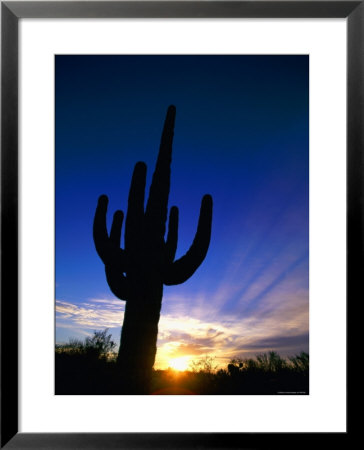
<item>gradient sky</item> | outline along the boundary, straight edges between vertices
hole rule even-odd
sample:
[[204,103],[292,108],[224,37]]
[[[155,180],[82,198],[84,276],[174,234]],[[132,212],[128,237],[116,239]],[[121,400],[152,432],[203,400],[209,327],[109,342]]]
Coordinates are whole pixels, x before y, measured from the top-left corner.
[[125,302],[114,297],[106,282],[103,265],[95,250],[92,235],[92,224],[98,196],[105,193],[109,198],[108,224],[116,208],[125,211],[133,167],[137,161],[144,161],[148,166],[147,194],[156,160],[163,123],[168,105],[176,104],[177,112],[173,150],[169,206],[179,206],[179,236],[176,258],[182,256],[191,244],[196,230],[201,199],[205,193],[211,194],[214,202],[211,244],[205,260],[195,274],[184,284],[165,288],[159,329],[157,366],[166,368],[171,359],[184,356],[188,359],[197,359],[203,355],[214,355],[220,363],[234,356],[249,357],[272,349],[287,357],[308,349],[308,303],[309,109],[309,57],[304,55],[296,56],[151,56],[76,56],[59,55],[56,61],[56,342],[66,342],[71,337],[83,337],[108,326],[118,344]]

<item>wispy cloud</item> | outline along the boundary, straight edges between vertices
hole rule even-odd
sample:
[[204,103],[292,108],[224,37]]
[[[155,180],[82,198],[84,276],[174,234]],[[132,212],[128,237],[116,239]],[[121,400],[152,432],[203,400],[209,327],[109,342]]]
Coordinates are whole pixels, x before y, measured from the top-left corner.
[[216,356],[218,362],[225,363],[234,356],[251,357],[257,353],[272,350],[280,352],[283,356],[294,354],[300,351],[308,351],[308,318],[307,293],[303,291],[293,296],[270,298],[265,307],[245,317],[241,317],[233,313],[227,314],[221,310],[217,320],[210,320],[208,311],[205,316],[200,312],[200,317],[182,316],[177,316],[173,314],[162,314],[159,327],[158,352],[157,363],[163,366],[168,365],[168,360],[187,355],[194,359],[207,354]]
[[77,304],[61,300],[56,300],[56,316],[57,328],[68,328],[73,327],[76,331],[77,329],[90,330],[119,327],[123,320],[124,310],[124,305],[122,302],[111,299],[91,299]]

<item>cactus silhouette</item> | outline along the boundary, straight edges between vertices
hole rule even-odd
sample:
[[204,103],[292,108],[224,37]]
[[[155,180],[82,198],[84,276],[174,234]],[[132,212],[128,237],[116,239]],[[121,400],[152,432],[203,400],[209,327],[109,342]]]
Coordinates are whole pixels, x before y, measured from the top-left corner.
[[125,249],[120,248],[121,231],[124,215],[120,210],[115,212],[109,234],[107,230],[106,218],[108,199],[105,195],[99,197],[94,219],[93,234],[96,249],[105,266],[106,279],[113,294],[126,302],[119,352],[117,360],[122,383],[135,393],[147,393],[157,348],[158,325],[162,303],[163,285],[175,285],[185,282],[197,269],[205,258],[210,243],[212,214],[212,199],[210,195],[205,195],[202,200],[196,235],[191,246],[185,255],[175,261],[178,235],[178,208],[174,206],[170,209],[167,235],[165,239],[170,185],[170,170],[176,109],[172,104],[168,109],[162,134],[158,157],[150,188],[146,208],[144,202],[147,166],[142,162],[137,162],[132,177],[128,200],[128,206],[125,224]]

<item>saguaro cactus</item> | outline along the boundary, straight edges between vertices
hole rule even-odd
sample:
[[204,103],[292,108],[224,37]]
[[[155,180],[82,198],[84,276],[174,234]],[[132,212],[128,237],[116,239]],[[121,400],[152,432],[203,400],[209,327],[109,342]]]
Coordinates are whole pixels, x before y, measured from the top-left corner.
[[146,164],[139,161],[135,166],[130,187],[125,227],[125,249],[120,248],[121,231],[124,214],[120,210],[115,212],[109,235],[107,229],[106,218],[108,199],[105,195],[99,197],[94,220],[93,233],[96,250],[105,265],[106,278],[112,292],[120,299],[126,302],[118,359],[118,363],[123,384],[135,393],[147,393],[148,383],[155,359],[159,320],[162,301],[163,285],[175,285],[185,282],[197,269],[205,258],[210,242],[212,214],[212,199],[210,195],[205,195],[202,200],[196,235],[190,248],[184,256],[175,261],[178,233],[178,208],[174,206],[170,209],[167,235],[165,239],[170,183],[170,170],[176,108],[170,105],[167,112],[162,134],[158,158],[153,176],[146,207],[144,207],[144,199],[146,179]]

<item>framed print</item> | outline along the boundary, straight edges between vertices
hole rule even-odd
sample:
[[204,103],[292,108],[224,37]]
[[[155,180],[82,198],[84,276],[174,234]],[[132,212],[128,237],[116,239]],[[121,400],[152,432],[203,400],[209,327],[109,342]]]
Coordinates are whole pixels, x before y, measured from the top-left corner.
[[[79,394],[230,395],[309,394],[308,353],[308,96],[309,68],[308,55],[55,55],[56,212],[56,340],[55,395]],[[128,252],[124,279],[113,278],[113,264],[120,264],[105,254],[104,242],[107,217],[106,204],[120,191],[128,192],[128,205],[125,211],[125,233],[122,224],[117,234],[124,235],[124,246],[117,245],[118,251]],[[158,103],[162,104],[175,98],[175,104],[162,109],[164,123],[155,169],[148,143],[154,134],[134,148],[135,134],[140,121],[144,130],[158,130]],[[85,123],[107,123],[110,128],[113,120],[123,142],[121,151],[115,137],[109,142],[101,129],[98,137],[89,128],[92,142],[84,142]],[[197,143],[179,142],[185,159],[178,160],[178,121],[182,130],[195,125],[191,138]],[[272,127],[277,137],[275,143],[271,131],[269,143],[259,142],[255,130],[258,126],[262,129]],[[129,161],[138,151],[140,161],[134,167],[130,189],[120,183],[129,177]],[[134,189],[140,193],[141,218],[133,219]],[[199,212],[195,237],[188,245],[188,228],[192,227],[194,214],[188,208]],[[114,174],[100,168],[110,159],[121,160]],[[83,224],[89,223],[94,208],[93,242],[85,232]],[[109,239],[113,237],[116,223],[124,214],[120,209],[113,220]],[[98,194],[98,207],[91,208],[95,188],[110,195]],[[173,181],[184,178],[189,173],[190,182],[175,188]],[[246,205],[235,208],[232,200],[230,217],[227,204],[229,198]],[[128,238],[146,243],[135,251]],[[197,204],[191,200],[199,191],[207,192]],[[164,254],[170,248],[171,265],[167,270]],[[229,242],[225,233],[245,236]],[[70,200],[70,191],[73,198],[82,197],[84,206]],[[140,297],[136,310],[131,308],[134,296]],[[272,109],[281,116],[273,126]],[[128,271],[139,280],[133,288]],[[83,94],[78,81],[88,79]],[[149,189],[146,183],[150,168],[153,173]],[[203,144],[198,136],[201,129],[206,129]],[[101,147],[115,148],[107,157]],[[178,241],[188,249],[179,255]],[[132,236],[140,220],[140,236]],[[259,223],[267,224],[267,228],[256,233]],[[251,147],[250,152],[235,150],[246,145]],[[293,200],[286,196],[292,188],[296,192]],[[234,129],[241,130],[234,138],[228,138]],[[118,104],[125,115],[114,114]],[[105,263],[101,264],[95,257],[95,249]],[[153,290],[156,283],[155,298],[147,299]],[[288,151],[284,141],[294,148],[294,152]],[[129,285],[127,294],[119,283]],[[163,236],[162,244],[150,247]],[[288,121],[295,114],[294,128]],[[80,229],[78,233],[75,219],[78,215]],[[85,265],[84,254],[93,264]],[[85,176],[77,160],[87,169]],[[145,333],[149,326],[154,329],[153,334]],[[226,199],[216,204],[213,197]],[[94,120],[95,111],[100,111],[100,116]],[[103,91],[99,98],[94,91]]]
[[1,445],[7,448],[51,448],[238,447],[293,445],[295,439],[327,439],[327,435],[348,441],[347,383],[347,304],[359,295],[362,269],[362,40],[363,2],[152,2],[2,2],[2,146]]

